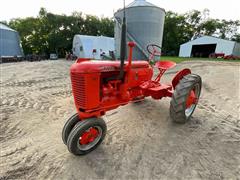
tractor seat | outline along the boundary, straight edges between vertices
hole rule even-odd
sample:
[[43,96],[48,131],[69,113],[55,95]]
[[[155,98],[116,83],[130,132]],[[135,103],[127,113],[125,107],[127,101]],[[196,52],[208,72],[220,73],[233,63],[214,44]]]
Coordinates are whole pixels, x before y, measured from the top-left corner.
[[171,61],[159,61],[155,63],[155,67],[159,69],[160,71],[160,69],[165,70],[172,68],[176,66],[176,63]]

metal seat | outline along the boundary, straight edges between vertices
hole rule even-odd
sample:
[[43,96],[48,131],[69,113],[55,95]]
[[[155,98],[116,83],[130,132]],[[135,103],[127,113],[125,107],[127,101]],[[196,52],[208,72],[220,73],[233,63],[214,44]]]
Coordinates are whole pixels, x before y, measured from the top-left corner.
[[161,69],[162,70],[166,70],[172,68],[176,66],[176,63],[171,61],[159,61],[155,63],[155,67],[156,67],[160,70]]

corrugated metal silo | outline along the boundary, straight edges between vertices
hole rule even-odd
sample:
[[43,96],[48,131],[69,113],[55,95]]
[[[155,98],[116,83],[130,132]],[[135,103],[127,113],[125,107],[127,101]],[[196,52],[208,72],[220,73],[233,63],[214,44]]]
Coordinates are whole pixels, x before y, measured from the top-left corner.
[[[127,29],[127,41],[134,41],[138,46],[134,49],[133,58],[139,60],[148,58],[148,54],[146,48],[148,44],[156,44],[160,46],[162,45],[163,30],[164,26],[165,14],[165,10],[154,5],[144,0],[136,0],[130,4],[126,7]],[[123,16],[123,8],[114,14],[115,20],[115,40],[116,56],[119,57],[120,55],[121,29],[121,25]]]
[[18,32],[0,23],[0,57],[12,57],[16,56],[21,57],[23,56],[23,53],[22,48],[20,44],[20,40]]

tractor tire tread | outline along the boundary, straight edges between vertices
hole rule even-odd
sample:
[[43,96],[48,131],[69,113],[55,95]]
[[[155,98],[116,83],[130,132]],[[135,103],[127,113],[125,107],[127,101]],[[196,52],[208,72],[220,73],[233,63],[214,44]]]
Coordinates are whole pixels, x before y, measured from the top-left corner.
[[74,127],[80,120],[78,115],[77,113],[75,114],[68,119],[64,126],[62,130],[62,139],[65,145],[67,145],[67,140],[69,135],[71,131]]
[[[73,153],[75,155],[84,155],[92,151],[97,148],[98,144],[99,146],[103,140],[104,139],[106,134],[107,128],[105,121],[101,118],[88,118],[90,119],[83,120],[77,123],[70,133],[67,141],[67,145],[69,152]],[[90,149],[85,151],[79,150],[77,146],[77,142],[79,139],[78,135],[82,133],[90,127],[96,125],[97,125],[101,126],[103,133],[102,131],[102,136],[98,143],[93,147]]]
[[188,74],[181,79],[177,85],[173,94],[170,104],[170,116],[173,121],[177,123],[186,123],[189,119],[191,117],[187,118],[185,114],[186,105],[186,101],[189,93],[195,84],[198,83],[200,84],[200,93],[201,91],[202,81],[200,76],[199,76],[195,74]]

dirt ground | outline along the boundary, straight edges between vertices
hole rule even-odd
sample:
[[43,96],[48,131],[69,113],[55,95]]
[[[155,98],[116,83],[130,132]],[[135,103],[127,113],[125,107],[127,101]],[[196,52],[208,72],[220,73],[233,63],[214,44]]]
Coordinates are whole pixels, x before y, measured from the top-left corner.
[[170,99],[164,99],[157,101],[148,98],[142,103],[128,105],[109,112],[104,117],[108,127],[107,135],[102,144],[93,152],[85,156],[77,157],[69,153],[66,146],[62,143],[61,134],[62,128],[65,122],[75,111],[71,90],[69,74],[69,68],[72,62],[58,61],[27,62],[6,64],[1,64],[1,99],[0,146],[1,150],[0,159],[0,179],[136,179],[240,179],[240,173],[240,63],[218,62],[206,62],[196,61],[180,63],[176,68],[168,71],[164,80],[170,80],[178,69],[185,67],[191,68],[193,72],[202,76],[203,84],[201,99],[191,121],[184,125],[173,124],[169,117],[169,105]]

